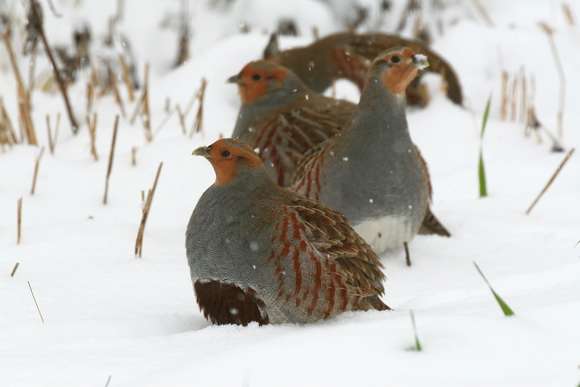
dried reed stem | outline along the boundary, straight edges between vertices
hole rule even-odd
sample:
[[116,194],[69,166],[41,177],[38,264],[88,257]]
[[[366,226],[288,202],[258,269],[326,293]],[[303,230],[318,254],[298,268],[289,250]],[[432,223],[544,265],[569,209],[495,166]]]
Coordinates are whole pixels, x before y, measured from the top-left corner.
[[565,156],[542,190],[535,199],[526,211],[526,215],[530,215],[531,212],[539,201],[548,190],[554,182],[566,164],[574,153],[576,148],[572,148]]
[[19,267],[20,263],[18,262],[17,261],[13,268],[11,272],[10,277],[13,278],[15,276],[16,272]]
[[132,147],[131,150],[131,164],[133,167],[137,166],[137,147]]
[[575,18],[572,10],[569,4],[567,3],[562,3],[562,9],[566,20],[569,25],[573,27],[576,23],[575,22]]
[[23,200],[24,199],[20,198],[17,201],[17,242],[18,246],[21,242],[22,232],[22,210]]
[[115,118],[112,137],[110,150],[109,154],[107,170],[106,175],[105,188],[103,200],[103,205],[107,205],[108,201],[109,183],[114,161],[114,157],[116,144],[119,120],[119,115],[116,115]]
[[39,145],[31,116],[31,109],[28,96],[18,65],[11,42],[10,37],[8,33],[4,33],[3,36],[4,43],[7,51],[17,84],[18,105],[21,125],[24,136],[30,145]]
[[493,21],[490,16],[485,7],[480,1],[481,0],[472,0],[475,7],[478,12],[489,27],[493,27],[494,25]]
[[150,212],[153,199],[155,194],[161,171],[163,166],[163,162],[161,162],[158,167],[152,188],[148,192],[143,209],[139,228],[135,244],[135,257],[142,257],[142,250],[144,234],[146,223]]
[[502,121],[506,121],[508,114],[508,102],[509,98],[508,95],[508,91],[509,75],[507,71],[503,70],[501,76],[501,104],[500,117]]
[[147,63],[145,64],[144,75],[143,100],[142,113],[143,111],[143,123],[145,131],[145,135],[146,141],[151,142],[153,139],[153,135],[151,127],[151,118],[149,100],[149,64]]
[[554,30],[546,23],[540,23],[540,27],[546,34],[548,38],[552,54],[553,55],[559,78],[560,83],[559,102],[559,110],[557,114],[558,139],[561,143],[563,139],[563,121],[565,108],[566,90],[566,80],[564,71],[560,56],[556,45],[554,39]]
[[12,121],[5,108],[4,103],[2,97],[0,97],[0,125],[4,125],[4,130],[6,130],[7,140],[8,144],[11,145],[18,143],[18,139],[13,127]]
[[31,189],[30,194],[33,195],[35,194],[37,178],[38,177],[40,162],[43,156],[45,149],[46,148],[42,147],[35,161],[33,176]]
[[99,159],[98,153],[96,147],[96,138],[97,124],[97,120],[98,116],[95,112],[92,117],[92,121],[91,119],[87,117],[87,123],[89,131],[90,141],[90,151],[94,161],[98,161]]
[[199,133],[203,128],[204,107],[204,103],[205,93],[207,85],[207,80],[204,78],[202,78],[202,82],[197,96],[198,102],[198,108],[195,119],[194,124],[190,133],[190,137],[192,137],[194,133]]
[[108,68],[109,76],[114,97],[116,102],[119,107],[122,117],[124,118],[126,117],[126,113],[124,103],[121,96],[118,86],[117,79],[116,75],[113,72],[110,66]]
[[511,98],[511,109],[510,107],[511,113],[510,120],[513,121],[511,122],[516,121],[517,113],[517,104],[519,77],[515,76],[514,75],[512,83]]
[[40,7],[36,0],[30,0],[31,11],[34,17],[36,24],[35,28],[40,36],[46,53],[52,66],[53,72],[63,98],[66,109],[73,134],[77,134],[79,130],[78,124],[74,116],[71,105],[69,100],[66,86],[54,58],[43,27],[42,20],[38,14],[36,6]]
[[187,133],[185,123],[185,117],[183,113],[179,104],[176,105],[176,110],[178,115],[179,121],[182,131],[182,133],[185,135]]
[[129,101],[132,102],[134,101],[134,87],[130,74],[129,68],[122,55],[121,53],[119,56],[119,62],[121,66],[122,72],[122,78],[126,87]]
[[57,126],[55,127],[55,131],[53,132],[51,125],[50,119],[50,115],[46,113],[46,117],[47,135],[49,151],[51,155],[54,155],[55,148],[57,136],[58,136],[58,131],[59,115],[57,115]]
[[30,292],[33,299],[38,313],[43,324],[45,323],[45,320],[43,316],[36,298],[30,283],[31,282],[27,281]]

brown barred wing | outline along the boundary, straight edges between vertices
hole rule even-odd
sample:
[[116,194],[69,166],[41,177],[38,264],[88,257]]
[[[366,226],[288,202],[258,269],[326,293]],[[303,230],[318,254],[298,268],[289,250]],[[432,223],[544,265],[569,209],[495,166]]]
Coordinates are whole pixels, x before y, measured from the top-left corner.
[[349,225],[342,215],[310,200],[291,195],[290,202],[283,206],[283,216],[274,233],[274,246],[278,246],[268,260],[273,263],[278,285],[278,300],[302,310],[307,319],[312,320],[329,317],[348,310],[390,309],[379,299],[384,291],[382,283],[384,276],[381,270],[382,266],[377,256]]
[[344,129],[350,122],[352,108],[348,102],[344,101],[322,103],[317,107],[303,106],[280,114],[260,127],[252,145],[257,148],[260,155],[276,172],[277,183],[281,186],[289,185],[297,165],[306,153],[322,142],[332,137]]

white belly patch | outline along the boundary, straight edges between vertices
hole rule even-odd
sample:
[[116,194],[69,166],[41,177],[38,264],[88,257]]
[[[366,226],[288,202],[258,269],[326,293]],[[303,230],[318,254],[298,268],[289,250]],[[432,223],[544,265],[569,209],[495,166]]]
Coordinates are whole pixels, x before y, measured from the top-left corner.
[[354,225],[355,230],[373,249],[378,255],[388,250],[402,248],[405,242],[411,242],[415,234],[410,221],[408,218],[396,216],[385,216],[385,217],[369,219]]

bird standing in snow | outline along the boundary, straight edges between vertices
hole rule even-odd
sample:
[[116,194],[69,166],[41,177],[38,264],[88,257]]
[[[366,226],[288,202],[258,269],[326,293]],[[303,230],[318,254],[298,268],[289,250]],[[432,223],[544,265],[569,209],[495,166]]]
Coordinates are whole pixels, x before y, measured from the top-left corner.
[[[392,48],[404,46],[427,56],[430,64],[429,71],[440,74],[446,82],[448,99],[461,106],[463,101],[461,84],[452,66],[438,54],[430,49],[422,42],[406,39],[399,36],[380,33],[361,34],[349,33],[338,33],[330,35],[318,40],[307,46],[294,48],[283,51],[279,51],[276,34],[272,36],[264,52],[264,58],[280,64],[290,69],[307,85],[312,89],[321,93],[331,86],[334,81],[341,79],[348,79],[352,81],[362,90],[364,86],[367,73],[372,61],[381,53]],[[418,86],[417,82],[407,89],[407,95],[409,102],[413,105],[423,105],[427,103]]]
[[[237,84],[242,102],[232,137],[237,138],[256,149],[264,161],[270,175],[282,186],[289,185],[298,165],[306,154],[323,142],[340,133],[351,125],[353,117],[358,109],[356,104],[323,96],[307,87],[292,71],[280,65],[265,61],[256,61],[248,64],[236,75],[229,79]],[[448,237],[450,234],[428,207],[420,232],[422,234],[434,234]],[[418,149],[414,146],[415,153],[431,186],[427,166]],[[306,189],[305,193],[317,200],[316,191]],[[388,110],[389,105],[383,107]]]
[[186,250],[197,301],[206,318],[216,324],[281,323],[305,323],[331,317],[345,311],[385,310],[389,308],[379,299],[384,291],[382,283],[384,277],[378,257],[350,226],[342,215],[317,203],[277,186],[268,175],[260,157],[247,145],[231,139],[222,139],[209,146],[196,149],[192,154],[206,157],[213,166],[216,176],[215,183],[207,189],[198,202],[189,222],[186,235]]
[[344,214],[355,229],[373,248],[378,254],[388,249],[399,248],[410,242],[418,232],[428,212],[431,190],[428,172],[420,155],[409,134],[405,109],[405,90],[421,69],[428,65],[426,58],[407,47],[389,50],[376,58],[371,67],[352,125],[336,136],[323,143],[304,157],[297,169],[291,190],[322,203]]

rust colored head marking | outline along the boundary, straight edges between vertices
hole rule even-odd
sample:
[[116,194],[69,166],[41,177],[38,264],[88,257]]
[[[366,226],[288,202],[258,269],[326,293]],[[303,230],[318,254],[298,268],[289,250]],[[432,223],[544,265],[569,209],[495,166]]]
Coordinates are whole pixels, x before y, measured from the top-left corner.
[[267,94],[269,90],[275,89],[283,86],[284,81],[288,75],[288,71],[285,67],[266,61],[258,61],[247,64],[238,75],[231,78],[230,79],[238,84],[239,92],[241,99],[244,104],[250,104]]
[[240,168],[259,168],[263,166],[261,158],[248,146],[234,139],[221,139],[206,147],[201,147],[196,149],[192,154],[203,156],[207,158],[213,166],[216,176],[216,185],[225,185],[232,181],[236,176]]
[[381,73],[381,80],[384,86],[392,93],[396,95],[403,95],[406,89],[418,74],[419,70],[427,66],[426,58],[422,55],[418,55],[411,49],[406,47],[388,50],[378,57],[374,62],[375,65],[383,64],[387,64],[387,69]]

